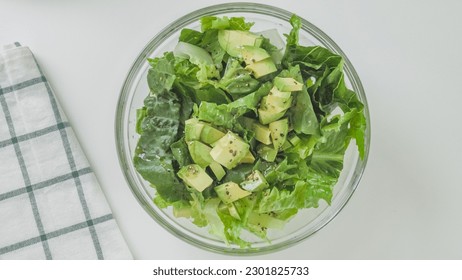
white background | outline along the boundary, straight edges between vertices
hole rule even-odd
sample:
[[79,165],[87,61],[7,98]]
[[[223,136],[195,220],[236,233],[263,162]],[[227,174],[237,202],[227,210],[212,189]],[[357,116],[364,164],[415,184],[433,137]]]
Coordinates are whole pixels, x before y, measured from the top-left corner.
[[[254,1],[274,5],[296,13],[322,29],[343,49],[361,77],[368,98],[372,122],[372,145],[367,168],[356,193],[341,213],[323,229],[297,246],[279,252],[251,258],[266,259],[462,259],[462,184],[460,178],[462,171],[462,126],[461,122],[462,82],[462,2],[457,0],[421,1],[388,0],[378,1],[335,1],[331,0],[305,1]],[[196,248],[174,237],[154,222],[139,205],[131,193],[120,170],[115,147],[114,130],[115,111],[120,89],[133,60],[153,36],[175,19],[196,9],[226,1],[162,1],[146,0],[132,1],[102,0],[98,1],[14,0],[0,0],[0,45],[17,41],[31,48],[45,72],[71,122],[100,182],[128,244],[137,259],[215,259],[236,258],[210,253]]]

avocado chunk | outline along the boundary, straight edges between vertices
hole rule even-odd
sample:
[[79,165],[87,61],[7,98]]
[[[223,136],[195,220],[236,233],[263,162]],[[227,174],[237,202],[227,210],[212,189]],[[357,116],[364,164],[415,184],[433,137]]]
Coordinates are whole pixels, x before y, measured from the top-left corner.
[[216,161],[227,168],[231,169],[238,165],[241,161],[247,154],[249,151],[249,145],[237,135],[231,132],[229,132],[217,141],[214,146],[210,152],[211,157]]
[[201,135],[202,130],[204,126],[204,123],[200,122],[197,118],[192,118],[185,121],[185,140],[188,141],[199,140]]
[[[258,110],[259,118],[260,123],[264,124],[268,124],[277,120],[283,117],[288,108],[290,108],[292,101],[292,96],[288,97],[287,101],[282,101],[279,103],[274,104],[270,102],[273,101],[274,103],[274,98],[271,98],[272,95],[268,95],[263,97],[261,101],[260,106]],[[283,105],[281,106],[278,105]]]
[[247,196],[251,194],[251,192],[249,192],[240,188],[239,185],[233,182],[228,182],[215,187],[214,189],[220,199],[225,203],[231,203],[237,200]]
[[297,91],[301,91],[303,87],[303,84],[290,77],[286,78],[280,77],[275,77],[273,83],[274,81],[274,85],[281,91],[290,91],[288,92]]
[[221,180],[226,174],[225,170],[223,168],[220,164],[215,161],[212,161],[209,166],[212,171],[217,179],[217,180]]
[[200,135],[200,141],[207,144],[213,144],[225,135],[223,132],[215,128],[208,124],[204,124]]
[[260,144],[257,148],[257,152],[261,158],[269,162],[274,162],[274,161],[276,158],[278,151],[278,149],[276,149],[270,146]]
[[259,123],[255,121],[253,127],[255,134],[255,139],[260,142],[264,144],[270,145],[271,144],[270,129],[266,126]]
[[279,91],[274,85],[273,87],[268,95],[267,99],[267,103],[280,108],[287,108],[291,106],[292,100],[291,92],[287,92]]
[[200,142],[196,140],[187,143],[190,154],[193,161],[201,167],[204,168],[210,165],[210,163],[214,161],[212,157],[210,156],[210,152],[212,148],[203,143]]
[[242,57],[247,65],[255,63],[271,57],[265,49],[259,47],[251,46],[242,46],[241,53]]
[[245,157],[241,160],[241,163],[253,163],[255,162],[255,158],[251,152],[249,151],[251,150],[249,150]]
[[268,124],[277,120],[284,116],[284,115],[287,110],[279,111],[281,112],[276,112],[269,110],[258,109],[259,121],[263,124]]
[[263,97],[261,101],[260,108],[265,110],[267,109],[271,110],[275,112],[279,112],[285,110],[286,110],[291,107],[292,102],[293,98],[294,97],[290,96],[286,99],[275,97],[271,93],[264,97]]
[[269,124],[269,129],[271,132],[271,136],[273,144],[275,149],[280,149],[286,140],[287,136],[289,123],[287,118],[285,118],[273,122]]
[[267,214],[261,214],[253,212],[249,214],[248,220],[248,224],[253,225],[259,226],[263,230],[265,230],[269,228],[276,229],[282,229],[286,223],[285,221],[275,218]]
[[225,212],[227,212],[234,218],[238,220],[241,220],[240,216],[234,203],[227,203],[221,202],[219,206],[219,211],[227,213]]
[[240,216],[234,204],[233,203],[229,203],[231,204],[228,204],[228,210],[231,216],[238,220],[240,220]]
[[177,202],[173,203],[173,214],[175,218],[183,217],[187,218],[191,217],[192,211],[190,204],[187,202]]
[[226,175],[226,173],[222,166],[218,163],[210,156],[210,152],[212,148],[198,141],[192,141],[188,143],[188,148],[190,152],[191,157],[195,163],[205,169],[208,165],[217,179],[220,180]]
[[254,34],[248,31],[234,30],[219,30],[218,35],[218,41],[220,45],[230,56],[235,57],[240,57],[241,53],[242,46],[253,46],[260,47],[264,39],[259,35]]
[[192,164],[183,167],[178,171],[177,175],[189,186],[194,188],[198,191],[201,192],[212,184],[213,182],[212,178],[207,174],[203,168],[196,164]]
[[269,74],[277,71],[277,69],[271,57],[270,57],[263,60],[250,64],[245,67],[245,69],[249,70],[253,73],[254,77],[258,79],[259,78]]
[[252,192],[260,191],[268,187],[269,187],[269,185],[262,173],[258,170],[255,170],[247,176],[245,181],[241,182],[240,186],[245,190]]
[[272,104],[268,102],[268,96],[264,96],[261,101],[261,102],[260,106],[258,110],[259,120],[261,124],[268,124],[277,120],[284,116],[285,113],[290,106],[290,105],[289,101],[287,108],[283,108],[275,106]]
[[272,143],[270,131],[268,127],[259,123],[259,122],[253,119],[249,118],[243,117],[243,122],[245,127],[250,130],[254,131],[256,140],[264,144],[270,145]]

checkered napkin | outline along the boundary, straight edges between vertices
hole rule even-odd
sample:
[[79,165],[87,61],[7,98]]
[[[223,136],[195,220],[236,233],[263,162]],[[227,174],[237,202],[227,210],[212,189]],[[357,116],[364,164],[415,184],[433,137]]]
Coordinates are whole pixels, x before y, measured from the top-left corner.
[[0,48],[0,259],[131,259],[131,255],[107,204],[106,200],[69,123],[62,111],[47,81],[29,48],[16,44]]

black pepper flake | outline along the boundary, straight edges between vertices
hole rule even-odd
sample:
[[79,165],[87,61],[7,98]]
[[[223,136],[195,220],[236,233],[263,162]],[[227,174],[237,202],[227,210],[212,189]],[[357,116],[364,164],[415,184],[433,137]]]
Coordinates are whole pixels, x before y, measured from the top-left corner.
[[282,133],[279,134],[281,135],[279,136],[284,137],[284,134]]

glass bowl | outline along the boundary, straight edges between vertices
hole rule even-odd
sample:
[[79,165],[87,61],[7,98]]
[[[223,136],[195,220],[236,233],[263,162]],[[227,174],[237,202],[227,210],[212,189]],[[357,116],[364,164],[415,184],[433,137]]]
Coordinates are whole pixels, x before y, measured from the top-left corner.
[[227,245],[221,240],[209,234],[207,228],[199,228],[187,219],[174,217],[170,209],[160,209],[152,202],[156,191],[135,170],[132,160],[138,137],[135,131],[136,119],[136,109],[141,107],[145,98],[149,92],[146,77],[149,66],[147,59],[162,55],[165,51],[172,51],[178,40],[180,32],[183,28],[187,28],[200,30],[200,18],[207,15],[222,16],[244,16],[247,21],[254,22],[253,31],[259,31],[276,28],[280,34],[288,34],[291,29],[289,21],[292,13],[279,8],[266,5],[251,3],[227,3],[208,7],[195,11],[180,18],[168,26],[155,36],[140,53],[130,70],[121,91],[116,114],[116,144],[121,167],[131,190],[145,211],[158,223],[177,237],[198,247],[218,253],[243,255],[265,253],[285,248],[298,243],[321,229],[337,215],[346,204],[358,185],[366,164],[370,142],[370,126],[369,115],[365,93],[358,76],[351,63],[335,42],[319,29],[307,21],[302,19],[302,28],[300,32],[300,45],[320,45],[342,56],[345,60],[344,68],[346,85],[357,93],[364,104],[367,127],[365,142],[365,155],[363,160],[360,159],[354,141],[350,144],[345,155],[344,168],[337,184],[334,188],[334,195],[330,206],[325,203],[320,203],[319,207],[300,211],[282,230],[269,232],[270,242],[258,239],[252,240],[251,248],[241,248],[236,245]]

